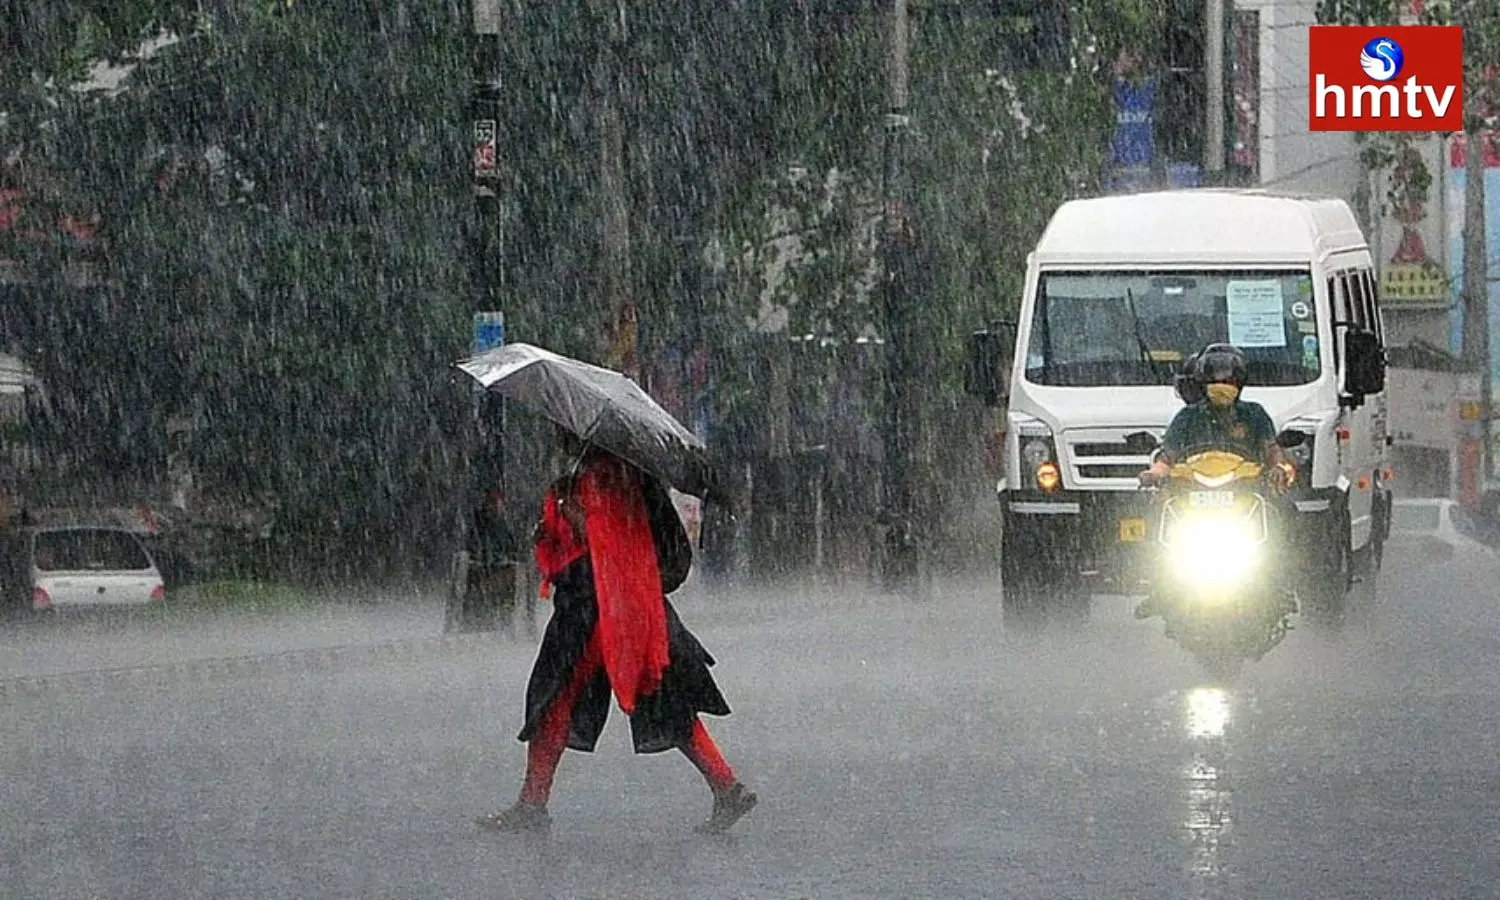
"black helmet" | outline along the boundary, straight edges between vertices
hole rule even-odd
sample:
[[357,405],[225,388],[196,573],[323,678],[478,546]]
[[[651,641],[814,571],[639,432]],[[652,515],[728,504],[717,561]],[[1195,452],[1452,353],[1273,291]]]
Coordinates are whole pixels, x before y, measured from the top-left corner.
[[1199,381],[1204,385],[1216,383],[1232,384],[1243,390],[1247,380],[1247,367],[1244,354],[1231,344],[1217,343],[1208,345],[1198,356]]
[[1204,385],[1201,379],[1201,350],[1200,353],[1191,355],[1184,360],[1174,378],[1174,386],[1177,396],[1186,404],[1190,405],[1204,399],[1205,395]]

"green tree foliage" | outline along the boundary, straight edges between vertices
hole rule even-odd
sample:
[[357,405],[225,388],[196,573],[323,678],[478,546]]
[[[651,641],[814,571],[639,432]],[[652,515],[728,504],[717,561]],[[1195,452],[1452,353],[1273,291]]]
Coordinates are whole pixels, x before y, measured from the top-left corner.
[[[160,465],[162,423],[197,408],[211,427],[206,476],[239,491],[273,493],[308,566],[442,559],[449,545],[456,449],[468,393],[447,366],[465,353],[471,302],[464,236],[471,220],[465,114],[470,78],[469,4],[222,1],[188,4],[57,4],[72,25],[26,19],[37,38],[6,72],[77,72],[70,60],[119,55],[164,28],[182,37],[137,67],[118,96],[66,98],[53,108],[47,166],[100,210],[109,289],[41,305],[25,326],[29,352],[78,410],[107,410],[90,446],[101,469],[128,451],[143,474]],[[625,126],[633,278],[648,361],[669,345],[707,348],[725,447],[751,443],[757,403],[755,322],[767,304],[787,307],[790,329],[849,339],[881,328],[873,299],[887,23],[872,3],[833,8],[755,0],[630,6],[622,45],[584,4],[506,3],[501,156],[505,202],[505,304],[509,335],[595,359],[609,314],[599,302],[597,64],[615,73]],[[1152,48],[1162,15],[1154,0],[1090,0],[1069,9],[1070,41],[1050,69],[1017,72],[1001,24],[975,12],[939,15],[914,3],[910,167],[919,244],[921,335],[941,416],[955,414],[962,335],[1015,307],[1025,253],[1060,200],[1092,189],[1112,124],[1105,61],[1122,48]],[[977,462],[975,448],[956,440],[931,452]]]
[[57,103],[66,96],[67,87],[86,78],[92,65],[105,61],[119,60],[134,54],[144,41],[168,33],[189,33],[198,27],[200,5],[194,0],[6,0],[0,7],[0,156],[12,154],[17,145],[36,144],[42,136],[37,129],[54,114]]
[[125,450],[145,470],[160,469],[162,426],[170,416],[201,409],[211,442],[199,456],[200,478],[227,494],[266,493],[279,498],[289,535],[314,565],[338,558],[354,566],[408,553],[431,552],[440,540],[452,466],[445,436],[460,415],[462,396],[448,382],[446,367],[461,351],[468,326],[459,242],[467,208],[456,117],[465,97],[463,20],[414,12],[375,22],[336,4],[281,8],[255,3],[229,12],[136,70],[119,98],[95,98],[72,109],[63,125],[70,137],[53,161],[58,169],[83,172],[99,203],[111,280],[102,303],[64,312],[72,333],[31,330],[48,383],[113,410],[106,420],[133,423],[129,433],[87,444],[99,470]]

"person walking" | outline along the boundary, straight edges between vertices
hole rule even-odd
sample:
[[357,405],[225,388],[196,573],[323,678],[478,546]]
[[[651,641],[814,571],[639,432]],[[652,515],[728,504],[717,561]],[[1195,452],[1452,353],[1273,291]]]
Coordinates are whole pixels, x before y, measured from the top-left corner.
[[716,661],[683,624],[666,596],[685,581],[692,562],[692,548],[667,491],[656,478],[601,448],[585,446],[569,432],[559,430],[563,447],[576,462],[574,474],[557,480],[547,494],[534,536],[535,557],[545,590],[550,588],[553,608],[526,690],[525,723],[517,739],[527,744],[526,774],[516,804],[478,820],[483,827],[509,832],[546,830],[552,824],[547,809],[555,773],[566,748],[591,753],[608,718],[611,695],[629,719],[635,753],[682,752],[704,777],[713,795],[711,813],[699,830],[725,832],[758,803],[757,795],[740,781],[701,721],[700,714],[727,716],[731,712],[709,670]]

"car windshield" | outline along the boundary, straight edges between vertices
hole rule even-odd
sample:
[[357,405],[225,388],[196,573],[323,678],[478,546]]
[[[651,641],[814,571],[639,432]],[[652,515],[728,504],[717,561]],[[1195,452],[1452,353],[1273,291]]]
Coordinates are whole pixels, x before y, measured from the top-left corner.
[[1042,275],[1030,332],[1025,378],[1033,383],[1058,386],[1169,385],[1182,361],[1211,342],[1227,342],[1240,348],[1246,354],[1250,384],[1282,386],[1307,384],[1317,379],[1321,370],[1317,315],[1308,271],[1053,272]]
[[1407,532],[1434,532],[1439,530],[1441,522],[1441,510],[1439,506],[1431,504],[1408,504],[1396,503],[1392,513],[1392,529]]
[[41,571],[136,571],[150,569],[151,563],[143,549],[133,536],[124,531],[105,529],[68,529],[41,532],[36,535],[34,554],[37,569]]

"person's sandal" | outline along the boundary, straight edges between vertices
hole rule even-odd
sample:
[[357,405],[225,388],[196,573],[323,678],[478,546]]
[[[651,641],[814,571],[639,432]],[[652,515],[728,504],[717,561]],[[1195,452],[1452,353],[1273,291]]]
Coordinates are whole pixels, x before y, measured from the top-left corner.
[[549,813],[544,805],[519,801],[510,808],[483,816],[476,820],[477,824],[484,828],[497,831],[513,833],[546,831],[550,828],[551,822]]

